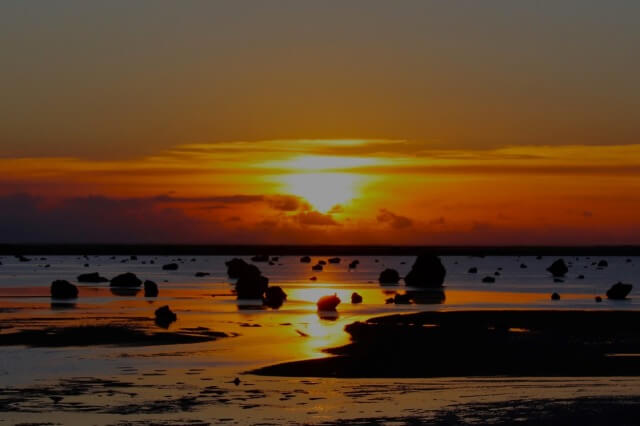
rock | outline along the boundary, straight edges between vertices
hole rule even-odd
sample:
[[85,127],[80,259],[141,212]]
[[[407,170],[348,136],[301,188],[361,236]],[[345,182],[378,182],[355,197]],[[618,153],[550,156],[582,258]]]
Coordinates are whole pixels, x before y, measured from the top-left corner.
[[121,274],[111,279],[110,286],[115,287],[137,287],[141,286],[142,282],[135,274],[128,272],[127,273]]
[[396,284],[400,281],[400,277],[398,273],[395,269],[387,268],[380,273],[379,278],[379,283],[382,284]]
[[165,270],[178,270],[179,266],[177,263],[170,263],[162,266],[162,269]]
[[483,284],[484,283],[495,283],[495,278],[491,276],[487,276],[482,279]]
[[597,263],[597,267],[599,268],[603,268],[608,267],[608,262],[605,260],[601,260]]
[[323,265],[323,266],[327,264],[328,263],[324,260],[319,260],[317,263],[317,264],[322,265]]
[[144,284],[144,296],[147,297],[157,297],[159,292],[158,287],[156,283],[150,280],[145,280],[143,286]]
[[269,307],[276,309],[282,306],[282,305],[287,298],[287,294],[283,291],[281,287],[277,286],[269,287],[265,290],[265,295],[263,300],[263,304]]
[[553,279],[554,283],[563,283],[564,281],[563,279],[559,278],[555,278]]
[[631,263],[632,261],[632,259],[630,258],[628,258],[624,261],[627,263]]
[[269,280],[261,274],[261,272],[258,267],[252,264],[248,264],[241,272],[236,283],[236,291],[238,299],[263,299],[264,294],[268,287]]
[[268,265],[273,266],[276,264],[272,261],[270,261],[269,260]]
[[311,258],[308,256],[304,256],[300,258],[300,262],[303,263],[309,263],[311,262]]
[[558,259],[552,263],[552,265],[547,268],[547,271],[551,273],[553,276],[557,277],[561,277],[565,275],[568,271],[568,268],[563,259]]
[[252,257],[251,256],[251,261],[254,262],[268,262],[270,257],[269,255],[256,255]]
[[98,283],[109,282],[109,279],[106,278],[101,276],[96,272],[92,272],[94,273],[89,273],[81,274],[77,276],[77,280],[78,282],[89,283]]
[[242,273],[249,265],[244,259],[234,258],[229,261],[226,261],[225,264],[227,267],[227,273],[230,278],[235,279],[239,278]]
[[323,269],[323,265],[319,263],[317,264],[313,266],[312,265],[312,270],[317,271],[322,271]]
[[596,295],[595,300],[597,303],[601,303],[602,302],[602,298],[601,296],[597,296]]
[[177,320],[177,316],[170,308],[166,305],[159,308],[155,311],[155,321],[157,325],[164,328],[168,328],[169,325]]
[[431,288],[442,287],[446,274],[446,270],[439,257],[432,255],[419,255],[415,261],[410,272],[405,276],[404,281],[408,286],[417,287],[427,287]]
[[379,259],[375,258],[377,259],[374,259],[374,263],[379,263]]
[[331,264],[339,264],[341,262],[341,258],[337,257],[332,257],[334,258],[329,258],[328,261]]
[[472,274],[476,274],[478,271],[477,267],[472,267],[468,269],[468,273]]
[[78,294],[78,290],[76,286],[65,280],[56,280],[51,283],[50,290],[51,297],[57,299],[72,299],[77,298]]
[[385,304],[393,304],[394,302],[394,298],[388,298],[385,300]]
[[354,304],[358,304],[362,303],[363,299],[361,295],[360,296],[357,292],[353,292],[351,296],[351,303]]
[[560,300],[560,295],[558,293],[554,292],[551,296],[551,300],[558,301],[556,300]]
[[208,276],[211,274],[207,272],[197,272],[193,275],[196,277],[203,277]]
[[280,258],[279,256],[272,256],[271,259],[272,262],[278,262]]
[[527,265],[523,263],[521,264],[520,265],[520,269],[526,269],[527,267]]
[[585,279],[585,276],[581,274],[577,276],[577,279],[581,280]]
[[333,295],[329,295],[321,297],[317,302],[317,306],[319,311],[329,311],[331,312],[336,311],[336,307],[340,304],[341,300],[337,297],[337,293]]
[[360,262],[358,261],[360,260],[353,260],[353,261],[349,263],[348,268],[351,269],[356,269]]
[[20,261],[18,262],[27,262],[31,261],[31,259],[26,257],[22,255],[18,255],[14,256]]
[[317,277],[315,276],[313,276],[311,277],[310,278],[311,281],[316,281],[317,279]]
[[138,257],[135,255],[131,255],[130,258],[130,260],[138,260]]
[[411,302],[411,296],[408,294],[395,294],[394,297],[394,303],[397,304],[410,304]]
[[495,272],[494,273],[495,276],[500,276],[501,274],[501,273],[497,271]]
[[606,293],[607,298],[614,300],[624,300],[631,291],[633,287],[631,284],[627,284],[620,282],[618,282],[611,287]]

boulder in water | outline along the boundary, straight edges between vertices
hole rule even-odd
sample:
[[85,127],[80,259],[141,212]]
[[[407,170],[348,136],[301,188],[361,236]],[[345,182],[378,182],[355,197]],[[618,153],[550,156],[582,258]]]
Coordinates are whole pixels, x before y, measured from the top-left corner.
[[238,299],[263,299],[264,294],[268,287],[269,280],[261,274],[261,272],[258,267],[252,264],[248,264],[241,272],[236,283],[236,291]]
[[339,257],[332,257],[334,258],[329,258],[328,261],[331,264],[339,264],[341,262],[341,258]]
[[560,300],[560,295],[558,293],[554,292],[551,296],[551,300],[555,301]]
[[631,284],[627,284],[620,282],[615,284],[606,292],[607,298],[614,300],[621,300],[626,299],[627,296],[631,291],[633,287]]
[[155,311],[155,320],[156,324],[163,328],[168,328],[169,325],[177,320],[177,316],[170,308],[166,305],[159,308]]
[[270,258],[270,256],[268,255],[256,255],[252,257],[251,256],[251,261],[254,262],[268,262]]
[[51,297],[57,299],[72,299],[77,298],[78,294],[78,290],[76,286],[65,280],[56,280],[51,283],[50,289]]
[[410,272],[405,276],[404,280],[407,285],[413,287],[424,287],[433,288],[442,287],[446,274],[446,270],[441,261],[440,258],[434,255],[419,255],[415,261]]
[[468,269],[468,273],[472,274],[476,274],[478,271],[477,267],[472,267]]
[[115,287],[138,287],[142,285],[142,281],[133,273],[127,272],[128,273],[121,274],[111,279],[110,286]]
[[354,304],[358,304],[362,303],[363,299],[361,295],[356,292],[353,292],[351,296],[351,303]]
[[143,286],[144,284],[144,296],[147,297],[157,297],[159,292],[158,287],[156,283],[150,280],[145,280]]
[[547,271],[551,273],[554,277],[561,277],[565,275],[568,271],[568,268],[563,259],[558,259],[552,263],[547,269]]
[[311,262],[311,258],[308,256],[304,256],[300,258],[300,262],[303,263],[309,263]]
[[323,269],[323,265],[319,263],[317,264],[313,266],[312,265],[312,270],[317,271],[322,271]]
[[603,268],[608,267],[608,261],[604,260],[600,260],[597,264],[598,269],[599,268]]
[[495,278],[491,276],[487,276],[482,279],[483,284],[484,283],[495,283]]
[[239,278],[242,273],[249,265],[247,262],[242,259],[238,258],[234,258],[229,261],[226,261],[225,264],[227,267],[227,273],[230,278],[235,279]]
[[203,277],[208,276],[211,274],[207,272],[197,272],[193,275],[196,277],[200,277],[199,278]]
[[162,266],[162,269],[165,270],[178,270],[179,266],[177,263],[170,263]]
[[267,287],[263,301],[263,304],[269,307],[276,309],[282,306],[282,305],[287,298],[287,294],[283,291],[281,287],[277,286]]
[[317,306],[319,311],[336,311],[337,306],[339,305],[341,301],[337,295],[338,294],[330,295],[321,297],[317,302]]
[[379,283],[382,284],[396,284],[400,281],[400,277],[398,273],[395,269],[387,268],[380,273],[379,278]]

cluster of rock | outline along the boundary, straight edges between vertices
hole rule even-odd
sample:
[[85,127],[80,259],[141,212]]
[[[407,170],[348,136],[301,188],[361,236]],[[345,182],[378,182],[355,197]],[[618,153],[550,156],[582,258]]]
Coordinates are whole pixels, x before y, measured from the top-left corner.
[[280,287],[276,286],[269,287],[269,279],[263,275],[258,267],[243,260],[244,259],[234,258],[224,263],[227,265],[227,273],[230,278],[237,280],[235,284],[237,299],[261,299],[266,306],[277,308],[281,306],[287,298],[286,294]]

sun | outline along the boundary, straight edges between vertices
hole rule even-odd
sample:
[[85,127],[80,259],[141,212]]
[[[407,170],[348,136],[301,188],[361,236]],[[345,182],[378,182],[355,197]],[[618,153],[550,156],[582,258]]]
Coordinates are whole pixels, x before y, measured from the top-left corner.
[[360,195],[361,189],[364,182],[364,176],[353,173],[345,173],[324,172],[320,173],[297,173],[282,175],[278,177],[284,187],[282,191],[304,198],[314,209],[324,213],[328,212],[338,205],[343,206],[349,203]]

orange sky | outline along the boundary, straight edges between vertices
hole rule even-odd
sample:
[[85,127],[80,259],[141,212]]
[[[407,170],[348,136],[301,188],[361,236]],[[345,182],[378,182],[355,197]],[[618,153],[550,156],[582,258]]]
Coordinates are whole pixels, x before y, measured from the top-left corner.
[[[3,233],[19,240],[17,229],[27,230],[28,239],[62,239],[60,228],[65,229],[70,240],[95,241],[119,239],[150,242],[257,243],[506,244],[619,244],[640,242],[637,214],[640,208],[640,145],[604,146],[518,146],[489,150],[423,150],[422,145],[400,140],[277,140],[180,145],[148,157],[113,161],[84,160],[75,158],[42,158],[0,159],[0,164],[5,176],[0,187],[5,212],[14,212],[17,221],[25,220],[20,205],[43,224],[59,216],[50,226],[56,229],[29,233],[33,226],[28,221]],[[16,197],[16,193],[30,194],[27,199]],[[72,230],[79,222],[83,232]],[[112,231],[120,226],[122,233]]]

